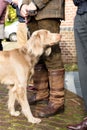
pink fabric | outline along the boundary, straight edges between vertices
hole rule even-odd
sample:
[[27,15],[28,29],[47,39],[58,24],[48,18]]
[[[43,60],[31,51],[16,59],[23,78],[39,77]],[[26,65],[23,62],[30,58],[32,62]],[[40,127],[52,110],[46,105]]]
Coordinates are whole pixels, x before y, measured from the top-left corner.
[[4,0],[0,0],[0,24],[3,24],[5,21],[6,7],[7,9],[8,2],[7,2]]

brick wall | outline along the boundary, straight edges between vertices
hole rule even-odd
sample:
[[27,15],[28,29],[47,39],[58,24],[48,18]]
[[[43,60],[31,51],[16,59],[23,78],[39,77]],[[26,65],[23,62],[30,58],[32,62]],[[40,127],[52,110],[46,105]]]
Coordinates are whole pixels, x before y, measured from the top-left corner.
[[62,21],[61,25],[61,29],[60,33],[62,34],[62,39],[60,43],[60,44],[62,51],[63,62],[66,63],[75,63],[77,62],[76,51],[74,36],[73,26],[75,14],[76,14],[76,8],[73,3],[73,0],[65,0],[65,21]]

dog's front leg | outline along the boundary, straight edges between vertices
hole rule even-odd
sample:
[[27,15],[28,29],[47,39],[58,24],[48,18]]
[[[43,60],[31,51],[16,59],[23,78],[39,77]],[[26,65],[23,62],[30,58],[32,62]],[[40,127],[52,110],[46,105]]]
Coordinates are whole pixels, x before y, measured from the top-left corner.
[[14,89],[15,88],[11,86],[7,87],[9,88],[9,95],[8,93],[9,97],[8,102],[8,107],[9,111],[12,116],[19,116],[20,114],[20,112],[19,111],[15,111],[15,106],[14,108],[16,97]]
[[[22,87],[23,85],[17,88],[17,97],[18,101],[20,104],[21,105],[23,114],[25,115],[29,122],[34,123],[40,123],[41,121],[41,119],[33,117],[32,113],[31,112],[29,104],[27,98],[26,87]],[[25,85],[24,84],[24,86],[25,86]]]

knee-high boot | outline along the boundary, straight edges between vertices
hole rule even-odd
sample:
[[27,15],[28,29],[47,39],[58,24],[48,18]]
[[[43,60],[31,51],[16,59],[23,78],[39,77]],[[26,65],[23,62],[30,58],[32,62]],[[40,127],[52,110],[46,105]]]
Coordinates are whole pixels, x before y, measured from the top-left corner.
[[47,100],[49,94],[48,83],[48,72],[44,64],[37,64],[35,67],[35,72],[33,78],[35,88],[36,89],[31,92],[33,94],[30,94],[30,91],[27,92],[29,103],[32,104],[36,103],[37,101],[46,100]]
[[43,107],[42,112],[41,110],[38,114],[39,117],[48,117],[54,115],[62,110],[64,110],[64,71],[65,73],[64,69],[61,69],[57,70],[49,70],[49,78],[50,92],[48,105],[44,108]]

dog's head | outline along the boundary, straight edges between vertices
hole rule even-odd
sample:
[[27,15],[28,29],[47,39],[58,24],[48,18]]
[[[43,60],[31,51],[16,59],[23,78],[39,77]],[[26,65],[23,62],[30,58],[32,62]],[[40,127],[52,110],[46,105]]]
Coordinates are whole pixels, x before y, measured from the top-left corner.
[[45,51],[44,50],[47,46],[51,46],[57,43],[61,40],[61,35],[57,33],[51,33],[50,31],[42,29],[43,30],[39,30],[34,32],[33,33],[28,41],[28,51],[30,51],[36,55],[38,56],[39,55],[43,55],[41,54]]

